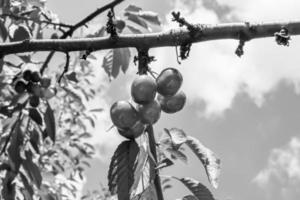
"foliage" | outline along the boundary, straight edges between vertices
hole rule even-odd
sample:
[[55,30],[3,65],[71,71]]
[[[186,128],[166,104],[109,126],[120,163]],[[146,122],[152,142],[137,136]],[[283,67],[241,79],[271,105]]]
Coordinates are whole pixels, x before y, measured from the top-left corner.
[[[96,112],[102,112],[102,107],[89,110],[87,104],[99,94],[99,87],[93,85],[92,80],[96,79],[93,63],[97,58],[92,49],[87,48],[82,52],[65,52],[66,58],[61,60],[50,69],[48,65],[53,55],[36,52],[18,54],[8,57],[0,56],[0,121],[1,128],[0,141],[0,198],[5,200],[18,199],[32,200],[37,199],[47,200],[54,199],[80,199],[84,200],[101,199],[106,200],[116,198],[120,200],[141,199],[163,200],[162,192],[172,187],[171,180],[179,181],[190,190],[192,194],[181,197],[188,200],[214,200],[213,195],[206,186],[192,178],[160,175],[161,170],[175,164],[177,160],[187,163],[189,158],[186,154],[186,149],[190,149],[203,165],[210,183],[214,188],[218,188],[221,164],[220,160],[213,151],[202,144],[198,139],[188,135],[183,130],[176,128],[165,129],[157,143],[152,126],[159,118],[161,110],[170,113],[175,113],[182,109],[186,100],[185,94],[179,90],[182,82],[182,77],[178,71],[170,68],[169,71],[176,71],[177,82],[173,83],[172,94],[166,93],[164,97],[161,91],[165,91],[156,88],[157,78],[155,73],[147,66],[154,58],[148,55],[148,49],[138,49],[138,56],[133,60],[138,61],[138,70],[139,78],[146,76],[152,80],[153,92],[151,103],[157,91],[163,98],[155,107],[147,110],[146,103],[135,100],[134,107],[144,106],[141,110],[150,116],[152,109],[156,109],[155,120],[137,121],[132,128],[138,127],[141,134],[133,134],[139,138],[130,137],[119,145],[112,157],[108,172],[108,187],[101,186],[100,190],[89,191],[82,196],[78,190],[78,183],[84,181],[84,172],[95,152],[94,147],[88,142],[95,124]],[[65,39],[74,35],[72,34],[102,12],[109,10],[106,25],[101,25],[96,32],[80,36],[85,38],[108,37],[114,42],[118,42],[118,34],[138,34],[160,30],[161,23],[157,14],[151,11],[145,11],[136,5],[130,5],[125,9],[122,17],[115,16],[114,7],[123,0],[116,0],[93,13],[74,25],[62,23],[54,12],[46,8],[46,0],[2,0],[0,6],[1,11],[0,20],[0,36],[3,43],[20,42],[25,43],[32,39]],[[121,71],[125,74],[129,67],[132,51],[128,47],[111,49],[107,51],[103,59],[102,66],[110,80],[117,78]],[[173,12],[174,20],[179,22],[180,26],[186,26],[192,36],[200,29],[190,24],[177,13]],[[282,28],[281,32],[275,34],[278,44],[287,45],[290,38],[287,29]],[[182,59],[187,58],[191,47],[191,43],[180,44],[180,55]],[[118,127],[121,135],[131,134],[136,130],[126,126],[123,131]],[[243,53],[244,39],[240,37],[240,43],[237,53],[240,57]],[[165,87],[165,78],[162,82],[161,87]],[[180,99],[174,99],[180,93]],[[138,84],[145,84],[145,79]],[[140,91],[135,94],[141,95]]]

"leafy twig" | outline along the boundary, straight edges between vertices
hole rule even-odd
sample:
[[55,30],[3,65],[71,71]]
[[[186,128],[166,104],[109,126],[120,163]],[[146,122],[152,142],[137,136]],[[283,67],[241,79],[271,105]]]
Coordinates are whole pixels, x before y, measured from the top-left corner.
[[[111,2],[100,8],[99,8],[95,11],[74,25],[60,37],[60,39],[64,39],[68,37],[68,36],[72,36],[73,32],[82,26],[85,26],[88,22],[92,20],[100,14],[107,10],[112,8],[124,1],[125,0],[116,0],[112,2]],[[44,71],[47,67],[55,52],[56,51],[51,51],[48,55],[45,61],[40,70],[40,72],[42,75]]]
[[65,74],[66,73],[68,72],[70,61],[70,56],[68,52],[64,53],[66,54],[66,61],[65,65],[64,70],[60,76],[58,80],[58,84],[59,82],[60,84],[61,80]]
[[27,17],[23,16],[10,13],[8,15],[8,13],[6,14],[1,14],[0,17],[8,17],[13,18],[19,20],[31,21],[35,23],[42,24],[52,25],[61,27],[70,28],[74,26],[63,23],[57,23],[46,20],[37,20]]

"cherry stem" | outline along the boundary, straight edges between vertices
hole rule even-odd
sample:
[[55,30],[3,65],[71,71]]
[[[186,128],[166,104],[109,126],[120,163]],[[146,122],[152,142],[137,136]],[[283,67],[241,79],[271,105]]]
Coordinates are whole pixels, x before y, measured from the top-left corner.
[[[146,131],[148,135],[149,141],[149,145],[151,153],[152,154],[154,158],[156,163],[158,163],[156,148],[156,143],[154,135],[154,133],[152,125],[148,125],[150,126],[147,126],[147,130]],[[154,171],[156,172],[154,180],[154,184],[156,189],[157,197],[158,200],[164,200],[163,195],[161,184],[159,173],[159,170]]]

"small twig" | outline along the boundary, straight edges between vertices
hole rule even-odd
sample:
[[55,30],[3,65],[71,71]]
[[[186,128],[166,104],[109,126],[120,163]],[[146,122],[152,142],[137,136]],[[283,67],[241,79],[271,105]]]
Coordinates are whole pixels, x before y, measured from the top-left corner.
[[[97,10],[90,14],[74,25],[60,37],[60,39],[64,39],[68,37],[68,36],[72,36],[72,35],[74,32],[75,31],[82,26],[86,26],[86,24],[92,20],[100,14],[107,10],[112,8],[124,1],[125,0],[116,0],[110,3],[109,3],[102,7],[97,9]],[[56,51],[51,51],[48,55],[45,61],[40,70],[40,73],[43,74],[43,73],[47,67],[55,52]]]
[[31,21],[35,23],[42,24],[52,25],[61,27],[70,28],[74,26],[63,23],[57,23],[49,21],[43,20],[38,20],[32,19],[28,17],[18,15],[10,13],[11,14],[1,14],[0,17],[8,17],[13,18],[19,20]]
[[239,40],[239,44],[235,52],[235,54],[239,57],[241,57],[244,53],[244,49],[243,48],[245,44],[245,41],[243,40]]
[[70,56],[68,52],[64,53],[66,54],[66,61],[65,65],[64,70],[60,76],[58,80],[59,85],[61,81],[61,80],[65,74],[66,73],[68,72],[70,61]]

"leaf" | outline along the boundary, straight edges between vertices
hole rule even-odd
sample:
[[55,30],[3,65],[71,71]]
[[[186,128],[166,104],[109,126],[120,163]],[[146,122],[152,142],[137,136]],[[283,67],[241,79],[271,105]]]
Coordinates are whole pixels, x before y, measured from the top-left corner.
[[109,77],[111,77],[115,78],[118,76],[120,69],[121,68],[124,74],[126,72],[129,66],[130,58],[130,52],[129,48],[117,48],[119,49],[114,49],[109,51],[105,57],[104,57],[102,66]]
[[143,9],[134,5],[129,5],[125,10],[125,11],[132,12],[138,12],[142,10]]
[[30,118],[34,121],[39,125],[42,125],[43,124],[43,120],[41,116],[41,115],[37,109],[33,108],[29,108],[29,114]]
[[191,178],[185,177],[186,178],[182,178],[172,177],[177,180],[178,180],[184,184],[195,196],[197,200],[215,200],[213,196],[207,187],[202,184],[198,181]]
[[159,19],[158,14],[151,11],[141,11],[143,12],[139,12],[138,16],[151,23],[157,25],[161,25],[161,23]]
[[31,38],[31,34],[28,28],[29,27],[27,27],[23,25],[19,25],[16,29],[13,34],[12,40],[13,42],[27,40]]
[[20,123],[18,121],[17,123],[12,129],[10,135],[11,133],[11,139],[10,144],[7,150],[9,159],[12,163],[12,167],[13,171],[18,172],[22,161],[20,154],[24,138],[23,134],[20,127]]
[[127,27],[132,33],[137,34],[142,34],[142,31],[130,25],[126,25]]
[[102,112],[103,110],[103,108],[97,108],[89,110],[91,112]]
[[45,114],[44,112],[44,117],[45,127],[46,125],[45,131],[47,135],[48,136],[49,136],[52,141],[55,142],[56,136],[56,129],[54,113],[52,109],[49,104],[48,102],[47,104],[47,108]]
[[136,160],[138,156],[139,148],[137,143],[133,140],[129,140],[121,143],[116,150],[113,156],[109,167],[108,178],[108,182],[109,190],[113,195],[117,194],[119,200],[130,200],[130,190],[134,182],[134,172],[136,168]]
[[23,160],[22,165],[24,169],[28,175],[31,181],[39,188],[40,188],[42,181],[42,176],[39,168],[32,160],[32,153],[28,151],[25,152],[26,158],[26,160]]
[[0,59],[0,73],[2,73],[3,68],[4,64],[4,60],[2,56]]
[[125,11],[124,15],[128,17],[128,21],[129,20],[147,29],[148,29],[148,25],[147,22],[148,22],[155,25],[161,25],[161,23],[159,19],[158,14],[151,11],[144,11],[140,8],[136,6],[130,5],[125,10]]
[[158,200],[157,193],[155,188],[154,183],[151,183],[141,194],[137,195],[130,200]]
[[1,184],[2,188],[1,193],[3,199],[8,200],[15,200],[16,192],[16,183],[13,182],[16,176],[16,174],[14,172],[8,171],[3,179]]
[[5,41],[7,39],[8,33],[7,29],[5,25],[5,23],[3,19],[0,19],[0,36],[2,37],[2,41]]
[[144,19],[140,18],[136,13],[132,12],[125,12],[124,15],[127,16],[128,20],[133,22],[143,27],[143,28],[148,29],[148,26]]
[[85,37],[89,38],[100,37],[104,36],[104,35],[106,31],[106,29],[103,25],[99,30],[92,34],[89,34]]
[[178,150],[172,148],[168,148],[165,150],[171,154],[171,158],[175,160],[178,159],[183,162],[186,163],[187,163],[187,157],[182,151],[181,152],[179,148]]
[[198,198],[193,195],[188,195],[186,196],[185,196],[181,199],[184,200],[198,200]]
[[65,75],[67,79],[76,83],[78,83],[78,78],[77,80],[76,72],[72,71],[74,72],[71,72]]
[[30,143],[32,147],[33,147],[37,154],[38,152],[39,154],[39,144],[40,136],[37,130],[35,129],[33,129],[30,133]]
[[165,158],[161,161],[160,162],[156,168],[157,169],[161,169],[167,167],[168,167],[174,164],[173,161],[168,158]]
[[187,137],[183,130],[176,128],[166,129],[165,127],[164,131],[170,136],[173,146],[175,149],[179,149],[181,145],[185,143],[187,141]]
[[189,136],[186,138],[188,138],[186,143],[190,148],[197,156],[204,166],[209,180],[213,187],[216,188],[218,187],[220,172],[221,166],[221,162],[219,158],[209,149],[202,144],[201,143],[198,139],[197,139],[193,137]]
[[[28,198],[29,197],[31,200],[32,198],[30,197],[32,197],[34,193],[31,183],[30,185],[26,177],[23,173],[20,173],[20,176],[24,186],[26,190],[29,194]],[[27,197],[26,199],[28,199]]]
[[138,187],[139,182],[140,184],[140,179],[143,174],[143,173],[145,169],[145,165],[147,164],[148,158],[148,154],[144,147],[141,147],[139,151],[138,158],[137,157],[137,162],[134,173],[134,181],[132,185],[130,193],[135,193],[135,192]]

